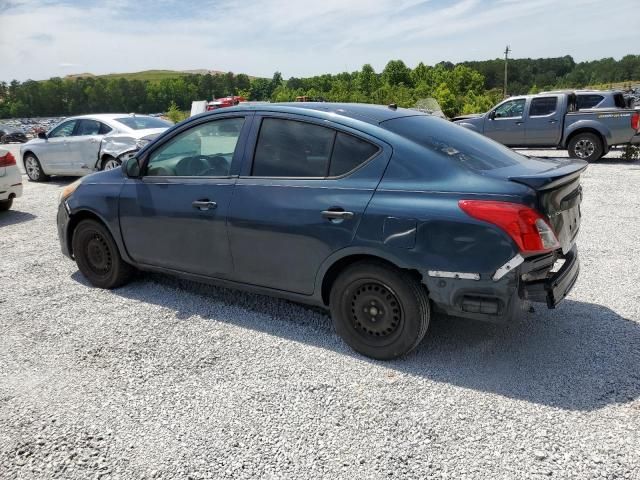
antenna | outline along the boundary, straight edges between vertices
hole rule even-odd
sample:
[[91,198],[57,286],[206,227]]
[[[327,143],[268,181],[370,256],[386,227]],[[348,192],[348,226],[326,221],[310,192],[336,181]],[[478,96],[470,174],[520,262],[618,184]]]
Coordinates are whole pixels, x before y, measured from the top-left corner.
[[504,86],[503,93],[505,99],[507,96],[507,91],[508,69],[508,56],[511,51],[512,51],[509,45],[507,45],[504,52],[505,57],[504,72]]

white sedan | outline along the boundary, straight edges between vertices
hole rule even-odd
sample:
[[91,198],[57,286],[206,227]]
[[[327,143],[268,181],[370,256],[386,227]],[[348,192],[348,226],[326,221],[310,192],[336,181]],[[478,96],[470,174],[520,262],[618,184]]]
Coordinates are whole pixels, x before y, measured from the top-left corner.
[[23,188],[21,174],[16,164],[16,160],[10,151],[0,147],[0,211],[5,211],[10,209],[14,199],[22,195]]
[[66,118],[47,133],[41,132],[38,137],[22,145],[20,150],[26,173],[31,181],[45,181],[51,175],[83,176],[98,170],[104,170],[118,167],[126,159],[134,155],[137,150],[171,126],[170,122],[151,116],[131,114],[99,114]]

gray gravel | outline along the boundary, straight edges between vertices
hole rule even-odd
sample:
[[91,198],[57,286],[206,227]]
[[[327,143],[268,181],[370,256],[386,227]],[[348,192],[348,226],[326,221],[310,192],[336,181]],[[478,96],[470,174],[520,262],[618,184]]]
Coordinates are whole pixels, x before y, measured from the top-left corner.
[[0,217],[0,479],[91,478],[352,478],[516,479],[521,478],[602,479],[640,479],[640,292],[638,287],[640,255],[640,164],[610,162],[592,165],[584,177],[583,227],[579,239],[583,268],[576,288],[555,312],[541,308],[508,326],[495,326],[447,318],[436,319],[420,348],[406,359],[389,363],[375,362],[351,353],[333,331],[325,313],[279,300],[146,274],[118,291],[91,289],[71,261],[60,256],[55,229],[56,198],[66,181],[25,185],[25,196],[14,203],[14,210]]

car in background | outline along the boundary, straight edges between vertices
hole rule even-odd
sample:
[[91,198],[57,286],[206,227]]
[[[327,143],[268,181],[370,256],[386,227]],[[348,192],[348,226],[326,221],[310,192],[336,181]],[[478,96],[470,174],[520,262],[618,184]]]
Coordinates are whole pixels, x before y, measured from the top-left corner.
[[24,143],[28,141],[26,134],[21,130],[15,127],[0,124],[0,144],[17,143]]
[[21,174],[17,166],[15,158],[12,153],[0,146],[0,211],[6,211],[11,208],[14,199],[21,196],[23,191],[22,179]]
[[62,253],[75,260],[81,273],[96,287],[115,288],[126,283],[136,269],[168,273],[228,287],[239,287],[329,309],[338,334],[356,351],[377,359],[392,359],[415,349],[427,331],[432,310],[476,320],[509,322],[532,300],[554,308],[568,293],[577,279],[579,267],[576,239],[580,225],[581,175],[588,163],[576,160],[526,158],[483,136],[436,117],[407,109],[372,105],[317,103],[240,105],[205,113],[188,119],[157,138],[119,168],[84,177],[63,189],[56,219]]
[[118,167],[125,160],[134,155],[136,151],[173,125],[171,122],[146,115],[126,114],[95,114],[67,118],[47,132],[39,132],[37,137],[21,146],[21,155],[28,178],[32,181],[45,181],[51,175],[83,176],[98,170],[106,170]]

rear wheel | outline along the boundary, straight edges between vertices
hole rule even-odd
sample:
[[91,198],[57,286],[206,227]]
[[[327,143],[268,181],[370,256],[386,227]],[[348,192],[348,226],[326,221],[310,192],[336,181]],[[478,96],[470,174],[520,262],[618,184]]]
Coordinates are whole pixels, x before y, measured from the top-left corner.
[[111,157],[105,157],[105,158],[102,162],[102,170],[109,170],[120,167],[121,163],[118,159]]
[[576,158],[590,162],[600,159],[604,153],[604,146],[602,140],[595,134],[586,132],[577,134],[569,140],[568,150],[570,158]]
[[39,161],[35,155],[29,153],[24,156],[24,160],[25,170],[28,177],[31,181],[38,182],[46,181],[50,178],[43,172],[41,165]]
[[0,211],[8,211],[12,206],[13,202],[13,198],[8,198],[10,199],[0,201]]
[[330,306],[332,319],[337,332],[351,348],[366,356],[381,360],[389,360],[403,355],[411,351],[420,343],[428,328],[430,316],[430,309],[427,293],[421,284],[408,273],[379,262],[366,261],[354,264],[342,273],[333,284],[330,296]]
[[107,289],[116,288],[128,282],[134,272],[134,268],[122,259],[116,244],[108,230],[100,223],[94,220],[83,220],[77,226],[73,234],[72,244],[73,252],[78,268],[82,273],[94,286]]

